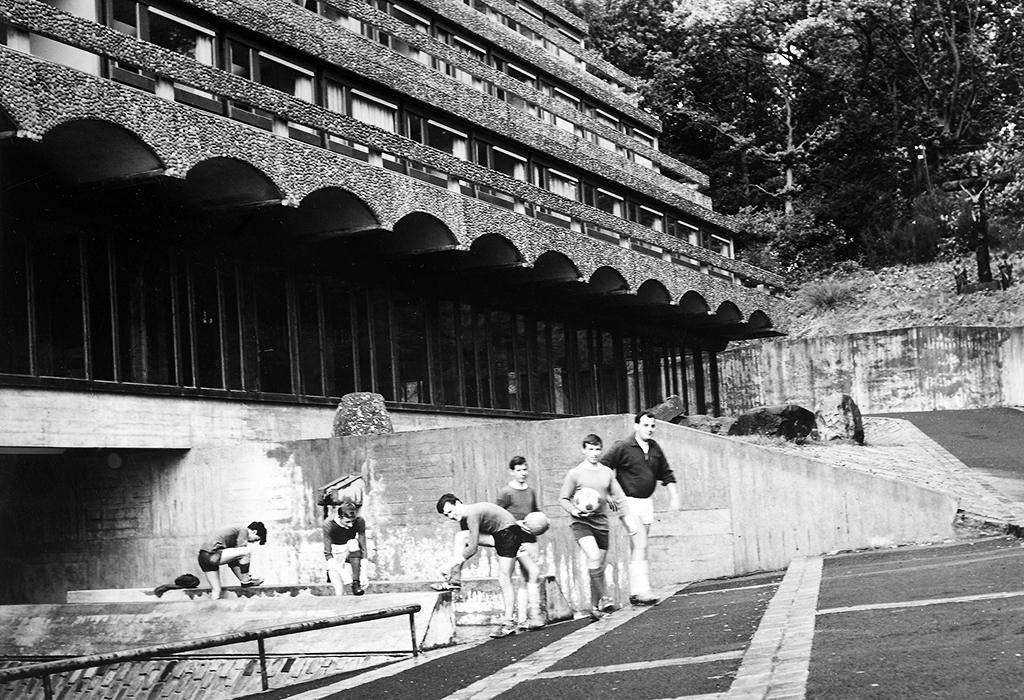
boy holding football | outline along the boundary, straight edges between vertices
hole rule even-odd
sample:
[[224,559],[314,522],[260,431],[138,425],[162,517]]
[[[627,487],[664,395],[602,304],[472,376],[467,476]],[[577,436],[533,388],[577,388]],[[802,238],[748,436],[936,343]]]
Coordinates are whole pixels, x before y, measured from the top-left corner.
[[[560,504],[571,516],[570,526],[580,548],[586,557],[590,581],[591,617],[597,621],[613,608],[613,603],[607,595],[604,570],[609,541],[609,501],[631,536],[637,529],[629,515],[625,496],[611,469],[600,463],[602,444],[601,437],[590,433],[582,441],[583,462],[567,472],[560,493]],[[592,510],[580,509],[582,499],[573,499],[585,489],[592,489],[598,496]]]
[[[512,583],[512,574],[523,538],[528,533],[523,523],[517,520],[506,510],[492,503],[484,502],[465,504],[453,494],[448,493],[441,496],[436,505],[437,512],[447,518],[466,526],[468,532],[464,547],[451,564],[444,583],[430,586],[436,590],[460,590],[462,569],[465,562],[475,556],[480,545],[493,547],[497,555],[499,567],[498,581],[502,594],[504,609],[502,624],[491,636],[497,638],[515,634],[518,630],[515,621],[515,590]],[[528,603],[531,610],[538,604],[531,599]],[[457,536],[456,543],[462,539]]]
[[[511,458],[508,468],[511,479],[497,496],[495,503],[509,512],[518,521],[523,521],[529,513],[540,511],[536,491],[527,484],[529,469],[526,458],[518,455]],[[539,601],[540,572],[539,567],[539,548],[536,535],[525,531],[517,559],[526,587],[526,596],[528,601]],[[532,629],[542,627],[544,622],[539,609],[529,609],[527,626]]]

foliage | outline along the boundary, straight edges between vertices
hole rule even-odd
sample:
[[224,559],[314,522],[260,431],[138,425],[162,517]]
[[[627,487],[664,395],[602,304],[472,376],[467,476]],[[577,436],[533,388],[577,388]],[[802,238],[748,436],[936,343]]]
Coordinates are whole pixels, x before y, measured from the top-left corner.
[[835,278],[827,278],[821,280],[811,281],[803,285],[796,294],[804,308],[821,312],[835,309],[842,305],[850,302],[856,298],[856,286],[851,282]]
[[762,258],[773,270],[802,265],[827,267],[839,259],[858,259],[872,265],[931,259],[958,236],[956,211],[964,194],[955,187],[946,193],[942,183],[963,177],[965,162],[980,164],[987,172],[1014,173],[1012,181],[993,185],[988,194],[992,222],[1005,240],[1024,240],[1024,232],[1010,221],[1024,219],[1024,107],[1021,88],[1024,72],[1024,0],[949,0],[943,4],[920,0],[694,0],[583,0],[583,12],[591,23],[593,45],[618,66],[643,79],[643,105],[663,119],[662,149],[711,175],[710,193],[721,211],[740,214],[751,235],[745,245],[748,259]]

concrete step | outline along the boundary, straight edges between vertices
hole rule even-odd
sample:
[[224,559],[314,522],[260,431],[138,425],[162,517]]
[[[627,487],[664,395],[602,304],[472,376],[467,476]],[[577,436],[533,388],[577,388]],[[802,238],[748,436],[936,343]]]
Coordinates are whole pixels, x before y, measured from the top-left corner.
[[[461,590],[452,595],[455,625],[490,625],[499,623],[503,615],[503,603],[499,586],[496,578],[465,579]],[[153,589],[101,589],[68,591],[67,602],[73,604],[100,603],[164,603],[198,601],[209,601],[210,588],[172,589],[157,595]],[[224,587],[224,600],[241,599],[309,599],[328,598],[337,600],[360,599],[347,595],[338,598],[329,584],[302,584],[298,585],[266,585],[246,588]],[[549,575],[542,577],[541,593],[541,608],[546,614],[546,623],[572,619],[573,611],[554,577]],[[366,586],[367,596],[422,593],[437,594],[429,589],[430,582],[421,580],[401,580],[397,581],[370,581]],[[525,587],[517,580],[517,608],[521,622],[525,622],[527,607]]]
[[[451,593],[422,591],[338,597],[334,596],[261,596],[216,600],[163,600],[79,603],[59,605],[22,605],[0,606],[0,627],[8,632],[0,637],[0,657],[80,656],[148,646],[391,607],[418,604],[422,609],[414,616],[417,638],[423,650],[455,644],[455,624]],[[270,655],[336,655],[411,652],[411,640],[408,615],[267,639],[266,648]],[[213,648],[204,653],[249,656],[256,654],[255,642]]]

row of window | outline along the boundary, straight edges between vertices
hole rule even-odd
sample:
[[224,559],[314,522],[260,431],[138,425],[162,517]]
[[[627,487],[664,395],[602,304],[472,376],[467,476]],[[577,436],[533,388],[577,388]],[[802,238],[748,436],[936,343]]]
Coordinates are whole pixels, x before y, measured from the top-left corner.
[[398,289],[299,274],[218,256],[203,258],[160,246],[145,238],[61,231],[55,226],[44,236],[24,236],[8,229],[0,237],[0,374],[236,392],[293,396],[312,401],[334,399],[353,391],[373,391],[399,403],[585,415],[634,411],[674,393],[685,396],[688,403],[704,413],[704,358],[685,347],[587,325],[449,300],[414,296]]
[[[386,131],[399,134],[463,160],[470,161],[571,200],[579,201],[616,216],[732,257],[732,243],[726,238],[703,231],[647,203],[638,201],[611,186],[585,180],[577,170],[552,166],[515,146],[451,125],[443,117],[423,115],[401,104],[399,100],[383,98],[367,87],[356,87],[328,74],[318,81],[315,71],[233,37],[225,38],[223,62],[233,74],[254,81],[309,102],[321,101],[327,109],[352,117]],[[110,0],[111,25],[118,30],[214,66],[215,62],[215,31],[136,0]],[[228,106],[231,116],[266,129],[272,129],[274,114],[255,106],[234,101]],[[152,90],[156,80],[144,71],[116,62],[111,69],[116,77]],[[212,94],[182,85],[174,86],[184,101],[218,110],[222,107]],[[370,157],[368,147],[336,136],[328,136],[326,147],[366,160]],[[413,176],[426,172],[428,180],[447,187],[447,174],[424,165],[413,165]],[[320,146],[320,136],[312,128],[293,123],[288,125],[293,135]],[[487,200],[513,209],[515,199],[510,194],[484,187]],[[547,209],[545,219],[568,227],[570,216]],[[400,170],[397,159],[384,155],[385,165]],[[476,196],[479,188],[463,182],[463,189]]]
[[[432,17],[424,11],[386,0],[372,0],[371,4],[422,33],[431,36],[480,62],[491,66],[520,82],[531,87],[579,112],[586,114],[656,150],[657,138],[630,125],[612,113],[583,98],[576,92],[510,59],[479,41]],[[383,29],[349,16],[332,5],[314,0],[292,0],[297,3],[357,33],[361,33],[415,61],[504,101],[517,109],[626,157],[649,169],[657,169],[651,159],[551,111],[515,93],[511,92],[411,45]]]

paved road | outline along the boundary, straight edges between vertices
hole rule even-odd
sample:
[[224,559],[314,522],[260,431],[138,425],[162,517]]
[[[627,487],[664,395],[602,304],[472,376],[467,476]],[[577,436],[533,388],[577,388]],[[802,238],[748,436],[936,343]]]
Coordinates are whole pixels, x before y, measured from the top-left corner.
[[976,475],[1004,496],[1016,501],[1024,501],[1024,411],[1008,408],[896,413],[883,416],[908,420],[974,471]]
[[425,655],[421,661],[401,662],[301,693],[276,691],[274,697],[484,700],[588,699],[608,696],[634,700],[681,698],[692,700],[774,698],[897,698],[1024,699],[1024,541],[1011,537],[999,537],[964,543],[797,559],[787,571],[698,583],[667,594],[657,607],[621,609],[597,624],[579,620],[516,636]]
[[[628,700],[684,699],[688,700],[813,698],[818,700],[918,698],[1024,700],[1024,540],[1007,536],[953,544],[903,548],[796,560],[786,571],[704,582],[663,592],[663,602],[651,608],[626,608],[597,623],[580,620],[552,626],[544,630],[425,654],[421,659],[388,665],[377,670],[317,682],[317,687],[282,689],[259,697],[292,698],[388,698],[416,700],[532,700],[616,697]],[[909,420],[975,472],[991,492],[1024,502],[1024,412],[1008,409],[886,414]]]

